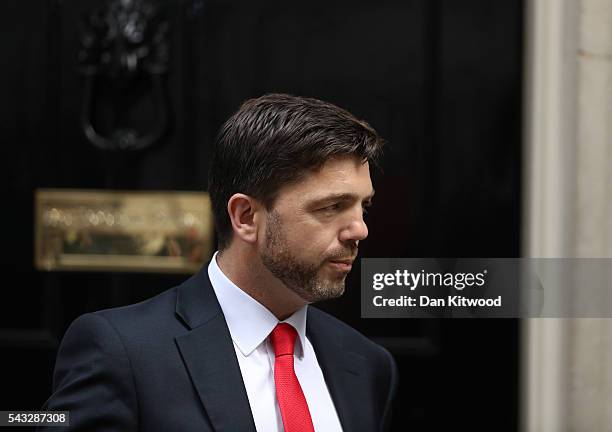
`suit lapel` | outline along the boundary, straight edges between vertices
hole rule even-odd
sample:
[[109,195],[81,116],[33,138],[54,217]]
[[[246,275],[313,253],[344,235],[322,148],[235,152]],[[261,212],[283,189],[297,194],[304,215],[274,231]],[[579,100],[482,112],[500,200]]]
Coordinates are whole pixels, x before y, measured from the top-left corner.
[[206,265],[201,271],[178,288],[177,294],[176,313],[191,330],[187,333],[175,338],[186,367],[215,431],[252,431],[256,430],[240,369],[227,325],[209,280]]
[[346,349],[343,345],[342,337],[338,330],[325,325],[320,318],[320,312],[309,306],[307,325],[307,335],[313,346],[320,366],[344,431],[373,430],[368,425],[371,421],[366,410],[360,409],[372,397],[368,393],[364,380],[365,365],[363,357]]

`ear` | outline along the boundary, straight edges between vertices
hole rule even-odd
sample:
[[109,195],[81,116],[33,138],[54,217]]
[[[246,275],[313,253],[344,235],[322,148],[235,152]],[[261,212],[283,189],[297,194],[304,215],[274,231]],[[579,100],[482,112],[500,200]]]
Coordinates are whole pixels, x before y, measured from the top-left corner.
[[227,209],[235,236],[240,238],[247,243],[255,243],[257,240],[257,234],[258,230],[256,213],[260,210],[261,206],[257,200],[245,194],[237,193],[228,199]]

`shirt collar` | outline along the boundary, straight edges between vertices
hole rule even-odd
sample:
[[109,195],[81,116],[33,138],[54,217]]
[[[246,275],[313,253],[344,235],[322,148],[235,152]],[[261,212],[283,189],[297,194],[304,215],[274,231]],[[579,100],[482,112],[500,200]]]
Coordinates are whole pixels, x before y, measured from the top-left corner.
[[[212,286],[226,320],[232,339],[244,356],[248,356],[264,341],[280,321],[264,306],[258,302],[232,282],[222,271],[218,265],[216,259],[218,252],[215,252],[208,266],[208,272]],[[300,359],[304,354],[307,311],[307,304],[282,322],[286,322],[296,329],[299,341],[296,353]]]

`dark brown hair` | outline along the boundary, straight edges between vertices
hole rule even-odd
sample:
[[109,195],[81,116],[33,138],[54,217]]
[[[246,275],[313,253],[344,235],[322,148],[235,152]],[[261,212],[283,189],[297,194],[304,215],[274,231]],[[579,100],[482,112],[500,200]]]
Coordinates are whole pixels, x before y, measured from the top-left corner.
[[351,155],[376,164],[384,142],[370,125],[337,106],[320,100],[281,94],[269,94],[245,101],[236,113],[229,118],[221,128],[214,144],[209,172],[209,189],[219,243],[219,250],[224,250],[229,244],[232,237],[231,223],[227,210],[227,202],[234,193],[243,193],[260,201],[268,210],[272,208],[279,189],[283,186],[300,180],[306,172],[318,169],[331,157]]

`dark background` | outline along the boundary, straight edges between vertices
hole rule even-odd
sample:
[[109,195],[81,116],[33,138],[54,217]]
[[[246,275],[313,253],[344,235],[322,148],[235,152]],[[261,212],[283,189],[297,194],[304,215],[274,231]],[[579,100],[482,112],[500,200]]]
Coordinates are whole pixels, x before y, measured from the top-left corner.
[[[367,217],[370,235],[360,248],[361,257],[515,257],[519,255],[520,209],[520,162],[523,1],[457,0],[412,0],[378,1],[316,0],[310,2],[193,0],[158,1],[170,25],[168,73],[163,77],[171,118],[170,129],[156,147],[130,154],[97,150],[85,138],[79,126],[84,80],[78,71],[79,20],[102,3],[96,0],[3,0],[0,14],[3,67],[0,74],[2,153],[0,170],[8,175],[1,214],[4,242],[2,258],[3,290],[0,305],[0,410],[38,410],[51,392],[51,374],[59,341],[70,322],[82,313],[142,300],[181,282],[187,276],[83,272],[40,272],[33,267],[33,192],[41,187],[152,190],[205,190],[210,143],[218,127],[245,99],[274,91],[320,98],[338,104],[371,123],[389,141],[382,163],[384,173],[374,172],[375,205]],[[359,266],[350,275],[344,298],[320,306],[391,349],[399,365],[401,380],[394,416],[394,431],[481,430],[514,431],[518,429],[518,324],[516,320],[361,320],[359,302]],[[125,115],[143,131],[156,120],[151,101],[151,84],[144,76],[133,89]],[[112,123],[108,113],[114,97],[128,97],[100,81],[94,88],[97,121],[102,129]]]

